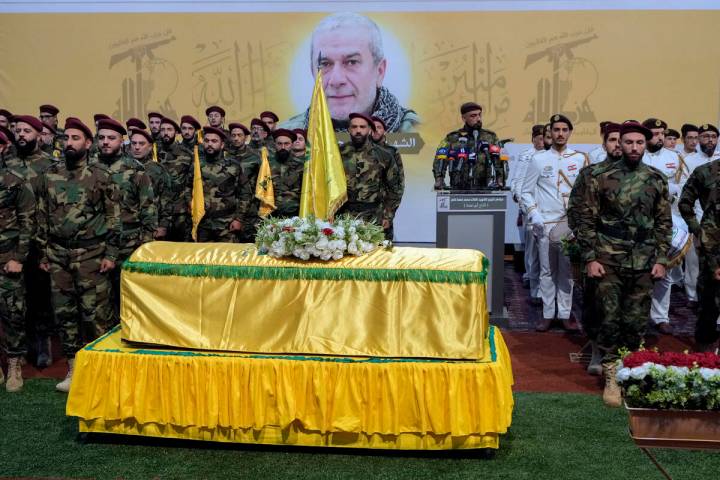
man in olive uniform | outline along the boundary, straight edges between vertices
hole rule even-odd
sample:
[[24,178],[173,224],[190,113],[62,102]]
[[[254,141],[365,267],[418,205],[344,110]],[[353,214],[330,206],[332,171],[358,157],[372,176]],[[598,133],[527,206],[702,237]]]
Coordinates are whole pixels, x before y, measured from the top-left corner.
[[109,170],[112,180],[120,191],[120,210],[122,234],[120,248],[116,259],[118,264],[111,274],[114,307],[116,316],[119,316],[120,298],[120,275],[122,263],[131,255],[134,250],[143,244],[152,241],[157,228],[157,210],[154,201],[151,179],[146,173],[143,165],[131,157],[126,156],[123,150],[123,138],[127,132],[123,125],[112,119],[106,119],[98,122],[98,137],[99,149],[98,160]]
[[225,156],[229,158],[234,158],[238,156],[240,152],[244,152],[247,146],[247,137],[250,133],[250,131],[247,127],[240,123],[229,123],[228,128],[230,133],[229,142],[225,147],[224,152]]
[[[23,357],[27,354],[25,315],[25,296],[23,280],[23,266],[29,253],[30,241],[35,234],[35,196],[29,184],[20,172],[9,170],[4,161],[0,160],[0,321],[4,335],[3,345],[8,359],[8,370],[6,388],[7,392],[17,392],[23,388],[23,380],[21,370]],[[0,370],[0,383],[6,378]],[[0,138],[0,141],[8,142],[8,138]]]
[[[386,137],[387,127],[385,122],[379,116],[374,116],[370,118],[373,122],[375,127],[371,134],[372,141],[382,150],[392,158],[392,162],[402,171],[404,172],[402,158],[397,148],[389,144]],[[385,229],[385,235],[387,240],[392,240],[394,236],[394,226],[391,218],[391,220],[389,228]]]
[[250,126],[250,135],[251,139],[248,145],[251,148],[258,151],[263,147],[267,147],[270,152],[274,151],[275,143],[271,136],[271,131],[265,122],[257,118],[252,118]]
[[600,349],[605,352],[605,389],[602,400],[610,406],[619,406],[621,402],[620,391],[615,379],[615,360],[619,348],[637,349],[642,341],[646,326],[654,280],[665,277],[672,232],[672,224],[667,180],[661,172],[643,162],[646,142],[653,138],[653,132],[637,122],[624,122],[620,131],[622,158],[603,167],[593,169],[584,200],[585,206],[577,214],[577,233],[588,277],[596,280],[596,308],[599,319],[595,338]]
[[173,120],[163,117],[160,121],[161,132],[159,137],[160,141],[157,150],[158,161],[167,171],[171,178],[172,184],[173,212],[173,219],[172,226],[166,237],[171,241],[188,241],[190,237],[190,218],[188,214],[188,205],[190,193],[188,186],[192,178],[193,152],[189,152],[175,141],[180,128]]
[[43,255],[40,266],[44,270],[50,272],[52,289],[52,303],[60,331],[64,355],[70,360],[66,378],[56,387],[59,391],[68,392],[71,384],[75,354],[84,345],[108,331],[113,326],[114,316],[110,298],[111,290],[108,275],[114,268],[121,243],[120,196],[118,188],[112,181],[110,172],[102,162],[91,161],[88,155],[93,136],[91,130],[77,118],[70,117],[65,122],[66,144],[63,163],[53,163],[42,177],[38,197],[38,239]]
[[44,104],[39,107],[39,119],[50,127],[54,134],[51,144],[53,145],[53,149],[56,149],[60,151],[64,148],[64,130],[58,126],[58,114],[60,110],[56,106],[49,104]]
[[307,134],[307,130],[298,128],[292,130],[296,136],[296,140],[293,142],[291,150],[293,156],[300,160],[304,162],[308,161],[310,157],[310,153],[306,142]]
[[188,115],[181,116],[180,127],[180,131],[182,138],[180,145],[190,156],[194,155],[194,148],[198,143],[198,132],[202,129],[199,121],[192,116]]
[[42,121],[43,129],[39,138],[39,145],[41,150],[45,153],[58,159],[61,154],[62,150],[62,145],[55,141],[57,134],[56,130],[51,126]]
[[[717,273],[720,248],[720,230],[720,160],[716,159],[697,166],[690,175],[683,188],[679,204],[679,210],[690,231],[699,241],[699,275],[697,281],[697,293],[699,304],[698,316],[695,331],[696,351],[714,351],[717,347],[717,341],[720,336],[718,321],[720,310],[720,278]],[[699,202],[703,217],[698,221],[695,202]]]
[[[231,139],[230,146],[226,148],[225,157],[239,164],[244,177],[243,182],[247,182],[252,192],[254,193],[256,183],[261,159],[259,151],[251,148],[247,145],[247,138],[250,134],[250,130],[243,124],[239,123],[232,123],[228,125],[231,133]],[[243,224],[243,229],[238,233],[239,241],[245,243],[253,243],[255,238],[256,231],[256,227],[260,220],[258,213],[260,202],[253,194],[251,200],[249,200]]]
[[144,166],[146,172],[150,178],[154,195],[154,200],[155,208],[158,213],[158,226],[153,236],[157,240],[164,240],[168,232],[172,225],[174,200],[172,196],[172,181],[170,176],[164,166],[158,162],[152,161],[152,148],[153,142],[151,134],[143,129],[131,128],[129,133],[130,139],[130,151],[133,158]]
[[259,118],[267,125],[271,132],[275,130],[279,121],[279,117],[275,113],[271,111],[265,111],[259,114]]
[[[433,172],[436,190],[444,188],[445,176],[449,170],[450,176],[451,188],[461,190],[488,188],[496,179],[499,186],[504,186],[504,169],[499,165],[492,165],[486,146],[493,144],[498,145],[498,138],[495,133],[482,127],[482,106],[473,102],[466,102],[459,108],[464,122],[464,126],[447,134],[438,147],[433,166]],[[496,171],[494,179],[492,173],[493,167]]]
[[[11,120],[14,115],[9,111],[5,109],[0,109],[0,127],[9,128],[11,121]],[[13,141],[12,140],[11,137],[9,140]]]
[[292,146],[297,137],[293,131],[285,129],[277,129],[271,133],[275,141],[274,152],[270,153],[269,161],[271,169],[276,208],[271,214],[275,217],[291,217],[299,215],[302,180],[305,161],[292,155]]
[[395,213],[400,204],[404,190],[404,172],[401,163],[397,163],[392,156],[372,142],[371,133],[375,127],[371,118],[359,113],[350,113],[349,129],[351,141],[340,149],[346,175],[348,201],[339,209],[338,214],[347,213],[358,216],[365,221],[378,223],[387,233],[392,227]]
[[222,107],[215,105],[208,107],[205,111],[209,126],[222,130],[225,134],[225,138],[229,137],[229,132],[224,125],[226,113]]
[[154,143],[159,144],[160,142],[160,130],[161,122],[164,117],[165,116],[158,112],[148,112],[148,124],[150,132],[154,140]]

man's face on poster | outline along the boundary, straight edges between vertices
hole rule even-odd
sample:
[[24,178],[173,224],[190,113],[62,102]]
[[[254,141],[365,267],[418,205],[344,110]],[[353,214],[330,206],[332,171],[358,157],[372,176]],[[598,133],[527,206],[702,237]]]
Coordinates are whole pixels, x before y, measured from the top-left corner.
[[[312,47],[312,54],[316,60],[320,54],[319,64],[323,77],[323,86],[332,118],[338,120],[346,120],[351,112],[358,112],[370,115],[375,101],[377,88],[382,85],[386,69],[386,60],[382,59],[377,64],[370,50],[370,32],[362,26],[318,32]],[[316,71],[314,60],[312,70]]]

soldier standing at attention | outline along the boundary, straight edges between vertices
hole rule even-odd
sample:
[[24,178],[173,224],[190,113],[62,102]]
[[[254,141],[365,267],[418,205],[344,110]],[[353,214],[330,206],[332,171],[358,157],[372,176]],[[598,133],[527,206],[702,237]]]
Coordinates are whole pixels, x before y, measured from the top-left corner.
[[160,143],[157,153],[158,161],[166,170],[170,176],[173,202],[173,220],[172,225],[167,235],[167,239],[171,241],[188,241],[190,237],[190,220],[187,211],[190,193],[188,186],[192,176],[192,165],[194,152],[188,150],[176,142],[176,137],[181,128],[172,120],[164,117],[160,121]]
[[114,316],[110,298],[111,290],[108,275],[114,268],[121,242],[120,197],[117,187],[111,180],[110,172],[103,163],[91,161],[88,154],[93,138],[91,130],[78,119],[70,117],[65,122],[66,140],[64,162],[51,165],[42,177],[38,198],[38,239],[43,256],[40,267],[51,274],[52,302],[60,331],[64,354],[69,363],[67,377],[55,387],[62,392],[69,392],[73,371],[75,354],[84,345],[108,331],[113,326]]
[[620,406],[621,396],[615,377],[617,353],[619,348],[636,349],[640,344],[646,328],[653,283],[665,276],[672,231],[672,225],[667,180],[662,173],[642,161],[646,142],[654,136],[649,129],[635,122],[627,122],[621,125],[620,135],[623,154],[621,159],[600,168],[593,169],[584,200],[585,208],[579,209],[577,234],[586,266],[587,276],[596,280],[596,307],[599,323],[596,334],[596,342],[604,354],[605,388],[602,399],[609,406]]
[[39,119],[48,125],[53,132],[53,138],[51,144],[54,150],[56,149],[61,151],[64,147],[64,130],[58,126],[58,114],[60,110],[56,106],[49,104],[44,104],[39,107]]
[[679,152],[683,157],[686,157],[697,152],[697,148],[699,140],[699,131],[698,127],[692,124],[682,124],[681,130],[683,145]]
[[[404,177],[404,170],[402,158],[397,148],[387,142],[386,134],[387,130],[385,122],[380,118],[376,116],[370,117],[374,124],[375,129],[371,131],[371,139],[380,149],[386,152],[386,154],[390,156],[394,164],[394,168],[398,168],[402,171]],[[394,236],[394,224],[393,226],[394,213],[393,213],[389,228],[385,229],[385,236],[387,240],[392,240]]]
[[258,151],[264,146],[271,152],[275,149],[275,144],[269,136],[271,135],[271,131],[265,122],[257,118],[253,118],[251,121],[250,128],[251,132],[250,135],[251,139],[249,143],[249,147]]
[[397,164],[393,157],[379,147],[371,140],[371,133],[375,128],[374,121],[361,113],[351,113],[348,131],[352,140],[340,149],[347,181],[347,202],[339,209],[338,214],[348,213],[369,222],[374,222],[382,227],[387,233],[392,227],[395,214],[400,204],[404,190],[404,174],[402,163]]
[[292,146],[297,137],[293,131],[285,129],[277,129],[271,133],[275,141],[275,151],[270,156],[269,161],[271,170],[276,209],[271,213],[275,217],[291,217],[299,215],[302,181],[305,161],[292,155]]
[[148,124],[150,132],[156,144],[160,143],[160,130],[161,122],[164,117],[163,115],[157,112],[148,112]]
[[198,143],[198,133],[201,129],[200,123],[193,116],[187,115],[181,116],[180,125],[180,132],[182,137],[181,146],[191,157],[194,153],[194,148]]
[[260,113],[259,117],[268,127],[271,132],[275,130],[279,121],[279,117],[275,113],[271,111],[265,111]]
[[225,138],[229,138],[229,132],[224,126],[225,118],[226,114],[225,110],[221,106],[214,105],[207,108],[205,112],[208,122],[209,126],[222,130],[225,134]]
[[298,128],[293,130],[296,136],[296,140],[293,142],[291,151],[293,156],[298,159],[304,162],[308,161],[310,157],[310,153],[307,147],[306,139],[307,137],[307,130]]
[[[260,165],[260,156],[258,151],[250,148],[247,144],[247,138],[250,134],[250,130],[244,125],[240,123],[232,123],[228,125],[231,133],[231,143],[230,147],[226,147],[225,156],[232,161],[238,163],[244,178],[242,181],[248,183],[250,189],[254,192]],[[256,227],[260,220],[258,214],[260,202],[253,194],[248,204],[242,231],[239,234],[239,241],[243,243],[253,243],[256,235]]]

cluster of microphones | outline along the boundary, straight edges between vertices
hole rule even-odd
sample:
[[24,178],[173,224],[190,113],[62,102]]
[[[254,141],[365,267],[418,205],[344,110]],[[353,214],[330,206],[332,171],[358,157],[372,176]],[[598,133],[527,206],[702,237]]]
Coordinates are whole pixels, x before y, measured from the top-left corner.
[[449,146],[441,146],[436,153],[436,158],[446,163],[441,170],[445,171],[445,166],[450,175],[450,189],[457,190],[500,189],[501,185],[498,181],[497,169],[501,158],[501,146],[478,139],[478,130],[474,131],[475,148],[468,144],[468,139],[464,137],[459,138],[457,147]]

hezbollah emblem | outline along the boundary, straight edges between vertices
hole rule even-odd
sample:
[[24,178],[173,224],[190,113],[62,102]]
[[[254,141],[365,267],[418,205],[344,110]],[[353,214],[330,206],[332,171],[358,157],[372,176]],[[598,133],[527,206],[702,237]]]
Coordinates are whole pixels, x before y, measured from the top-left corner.
[[657,127],[661,127],[662,126],[662,122],[658,119],[659,120],[656,120],[655,124]]
[[709,128],[708,124],[703,124],[701,127],[702,130],[707,130]]
[[560,116],[556,114],[556,116],[555,114],[552,120],[555,122],[556,122],[560,120]]

